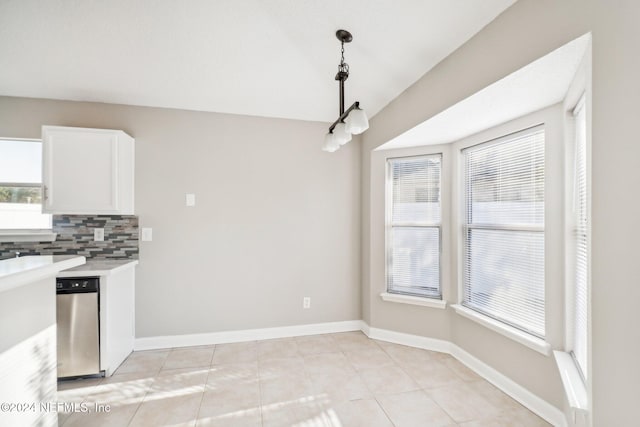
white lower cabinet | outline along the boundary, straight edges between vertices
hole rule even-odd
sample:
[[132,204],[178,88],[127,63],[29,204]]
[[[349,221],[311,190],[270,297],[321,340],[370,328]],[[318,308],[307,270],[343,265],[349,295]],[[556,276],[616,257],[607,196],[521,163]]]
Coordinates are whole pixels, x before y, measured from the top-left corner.
[[134,213],[134,139],[121,130],[113,130],[52,126],[42,126],[43,148],[43,211],[47,213],[60,214],[121,214],[125,215]]
[[132,352],[134,347],[135,333],[135,266],[139,264],[137,260],[101,261],[94,260],[75,268],[64,271],[58,274],[59,279],[74,279],[99,278],[98,306],[99,318],[99,371],[103,371],[106,377],[111,376]]
[[135,335],[135,268],[127,268],[109,275],[100,277],[100,369],[105,372],[105,376],[110,377],[122,363],[133,351]]

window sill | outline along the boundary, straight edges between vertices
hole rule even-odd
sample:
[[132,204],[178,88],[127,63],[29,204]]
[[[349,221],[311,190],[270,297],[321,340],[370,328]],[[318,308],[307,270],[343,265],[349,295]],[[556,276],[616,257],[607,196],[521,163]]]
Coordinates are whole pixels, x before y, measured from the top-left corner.
[[503,323],[458,304],[456,304],[451,307],[460,315],[476,322],[490,329],[546,356],[550,356],[551,348],[549,343],[539,338],[530,335],[513,327],[507,325]]
[[567,399],[571,408],[584,413],[588,413],[588,396],[586,387],[573,358],[570,354],[562,351],[553,351],[554,355],[562,381]]
[[56,240],[57,234],[50,231],[22,231],[18,230],[14,231],[7,231],[0,231],[0,242],[52,242]]
[[447,304],[447,301],[424,297],[420,297],[405,295],[401,295],[384,292],[379,295],[384,301],[391,302],[423,306],[432,308],[445,309]]

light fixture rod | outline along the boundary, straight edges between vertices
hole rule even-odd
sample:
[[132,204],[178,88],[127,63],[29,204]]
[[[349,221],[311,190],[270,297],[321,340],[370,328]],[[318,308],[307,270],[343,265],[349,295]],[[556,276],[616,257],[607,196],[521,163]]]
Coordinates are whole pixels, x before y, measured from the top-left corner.
[[360,102],[356,101],[345,111],[342,112],[340,116],[329,128],[329,132],[332,133],[334,129],[337,124],[344,120],[353,109],[355,109],[359,108],[359,103]]
[[344,114],[344,82],[348,79],[349,75],[349,68],[348,64],[344,61],[344,44],[352,41],[353,37],[348,31],[340,29],[336,33],[336,37],[341,43],[341,59],[335,79],[339,81],[339,112],[341,116]]
[[339,88],[339,101],[340,103],[339,108],[339,112],[341,116],[344,115],[345,106],[344,101],[344,83],[346,79],[340,79]]

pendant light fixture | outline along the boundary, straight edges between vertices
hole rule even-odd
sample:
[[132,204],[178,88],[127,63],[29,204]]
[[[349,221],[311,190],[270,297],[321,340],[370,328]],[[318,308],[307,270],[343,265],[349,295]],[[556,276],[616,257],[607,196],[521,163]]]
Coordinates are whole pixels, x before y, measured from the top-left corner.
[[349,66],[344,60],[344,44],[353,41],[352,34],[345,30],[338,30],[335,35],[341,43],[341,61],[338,67],[338,72],[335,77],[335,80],[339,81],[339,111],[340,115],[336,121],[329,127],[329,131],[326,136],[322,150],[329,152],[334,152],[352,139],[352,135],[360,134],[367,130],[369,126],[368,119],[364,110],[360,109],[359,102],[354,102],[345,112],[344,101],[344,84],[349,76]]

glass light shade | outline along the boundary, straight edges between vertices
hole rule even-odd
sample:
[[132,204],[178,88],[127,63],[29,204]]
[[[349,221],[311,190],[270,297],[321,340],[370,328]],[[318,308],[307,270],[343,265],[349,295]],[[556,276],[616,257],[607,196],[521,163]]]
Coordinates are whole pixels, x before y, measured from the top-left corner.
[[338,150],[340,146],[339,142],[336,139],[333,133],[327,133],[325,137],[324,143],[322,149],[323,151],[330,152],[334,152]]
[[358,108],[351,111],[346,119],[346,131],[352,134],[361,134],[369,128],[369,124],[367,116],[364,110]]
[[343,145],[349,142],[352,138],[352,137],[351,133],[347,132],[346,128],[346,124],[343,122],[339,122],[335,127],[333,131],[334,136],[340,145]]

